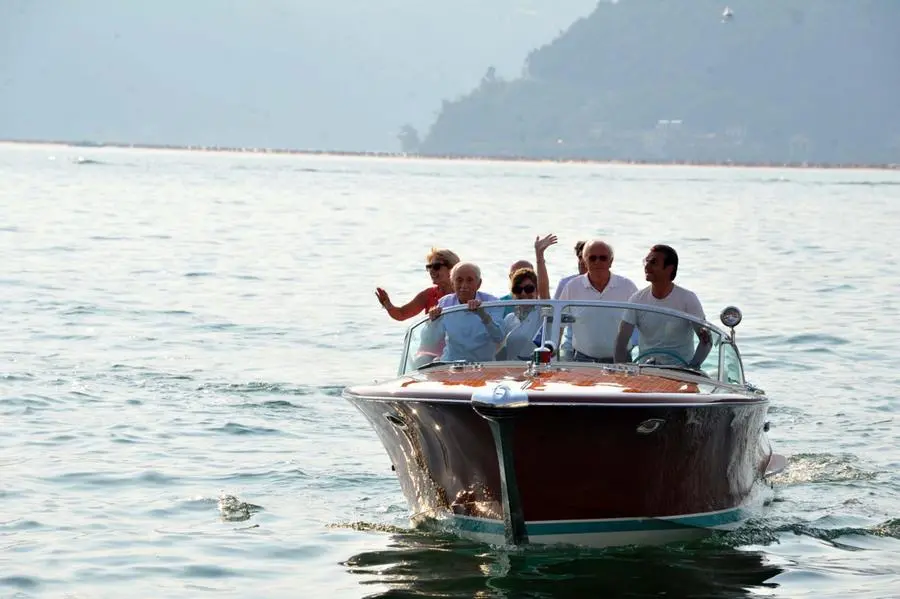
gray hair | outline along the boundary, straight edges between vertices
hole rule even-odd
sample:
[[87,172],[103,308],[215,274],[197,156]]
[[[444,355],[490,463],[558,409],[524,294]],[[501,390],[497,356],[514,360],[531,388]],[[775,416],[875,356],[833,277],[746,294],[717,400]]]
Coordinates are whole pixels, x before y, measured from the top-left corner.
[[476,276],[478,280],[482,280],[481,270],[477,265],[471,262],[459,262],[452,267],[450,274],[451,278],[454,278],[459,270],[464,267],[472,268],[475,272]]
[[581,256],[584,261],[587,258],[586,253],[590,246],[596,244],[605,246],[609,251],[609,255],[610,257],[609,262],[611,263],[615,257],[614,248],[609,243],[601,239],[595,238],[586,241],[583,246]]

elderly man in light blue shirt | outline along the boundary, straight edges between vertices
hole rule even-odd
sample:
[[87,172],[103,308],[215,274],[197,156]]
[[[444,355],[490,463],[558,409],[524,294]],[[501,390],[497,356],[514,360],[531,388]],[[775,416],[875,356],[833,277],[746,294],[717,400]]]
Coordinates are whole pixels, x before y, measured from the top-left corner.
[[[482,282],[480,268],[473,263],[461,262],[454,266],[450,273],[454,292],[441,298],[436,306],[429,311],[430,322],[424,327],[421,339],[422,345],[432,345],[446,342],[440,360],[493,361],[498,348],[503,341],[502,309],[486,309],[481,307],[482,302],[497,301],[496,297],[479,291]],[[442,310],[448,307],[467,303],[469,311],[458,311],[442,316]]]

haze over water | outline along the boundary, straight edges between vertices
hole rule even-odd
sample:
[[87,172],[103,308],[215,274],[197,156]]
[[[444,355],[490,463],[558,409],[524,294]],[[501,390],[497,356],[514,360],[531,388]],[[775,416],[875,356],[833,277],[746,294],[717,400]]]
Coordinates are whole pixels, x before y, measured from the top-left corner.
[[[0,244],[3,315],[0,331],[0,596],[21,597],[248,597],[446,596],[451,597],[897,597],[900,593],[900,500],[897,354],[900,350],[898,246],[900,172],[654,167],[228,154],[0,145]],[[547,252],[552,282],[575,269],[571,247],[578,238],[602,236],[616,247],[614,270],[642,284],[641,260],[651,243],[670,242],[681,254],[678,282],[697,292],[711,321],[727,303],[741,306],[745,321],[736,329],[749,380],[769,392],[772,443],[791,463],[776,482],[775,500],[757,520],[740,532],[689,545],[651,549],[497,548],[409,527],[407,508],[386,453],[363,417],[339,396],[343,386],[394,374],[406,325],[389,320],[375,300],[374,287],[385,286],[396,302],[405,301],[429,282],[422,266],[429,246],[446,246],[483,267],[486,291],[503,294],[508,263],[532,256],[534,236],[551,231],[562,241]]]

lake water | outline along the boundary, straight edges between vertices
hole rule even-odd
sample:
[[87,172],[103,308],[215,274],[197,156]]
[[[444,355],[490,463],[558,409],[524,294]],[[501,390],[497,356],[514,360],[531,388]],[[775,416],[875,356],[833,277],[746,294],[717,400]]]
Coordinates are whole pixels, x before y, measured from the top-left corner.
[[[5,597],[511,597],[900,597],[900,267],[900,172],[610,166],[232,154],[0,145],[0,299],[0,596]],[[651,243],[671,243],[681,254],[678,282],[698,293],[711,321],[727,303],[741,306],[745,319],[737,330],[750,380],[771,395],[772,442],[791,464],[776,482],[776,499],[759,519],[737,533],[672,548],[600,550],[491,547],[408,527],[407,508],[385,452],[364,418],[339,396],[342,387],[395,373],[405,325],[386,318],[372,291],[381,284],[402,302],[426,285],[424,254],[433,245],[449,247],[483,267],[485,290],[503,294],[508,263],[532,256],[535,235],[556,232],[562,242],[547,253],[554,281],[575,268],[571,247],[578,238],[602,236],[616,247],[614,270],[642,283],[641,261]]]

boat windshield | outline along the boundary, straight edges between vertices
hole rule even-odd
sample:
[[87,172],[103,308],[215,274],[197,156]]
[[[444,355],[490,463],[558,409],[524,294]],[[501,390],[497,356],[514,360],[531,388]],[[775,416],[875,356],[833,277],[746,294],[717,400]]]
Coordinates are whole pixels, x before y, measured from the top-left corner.
[[524,362],[532,360],[534,351],[548,342],[555,348],[554,361],[591,363],[632,362],[676,369],[686,369],[734,384],[743,384],[740,356],[728,335],[709,323],[672,310],[622,302],[543,300],[511,300],[484,304],[480,312],[474,312],[463,306],[448,308],[434,321],[426,319],[410,327],[407,333],[400,373],[456,362]]

